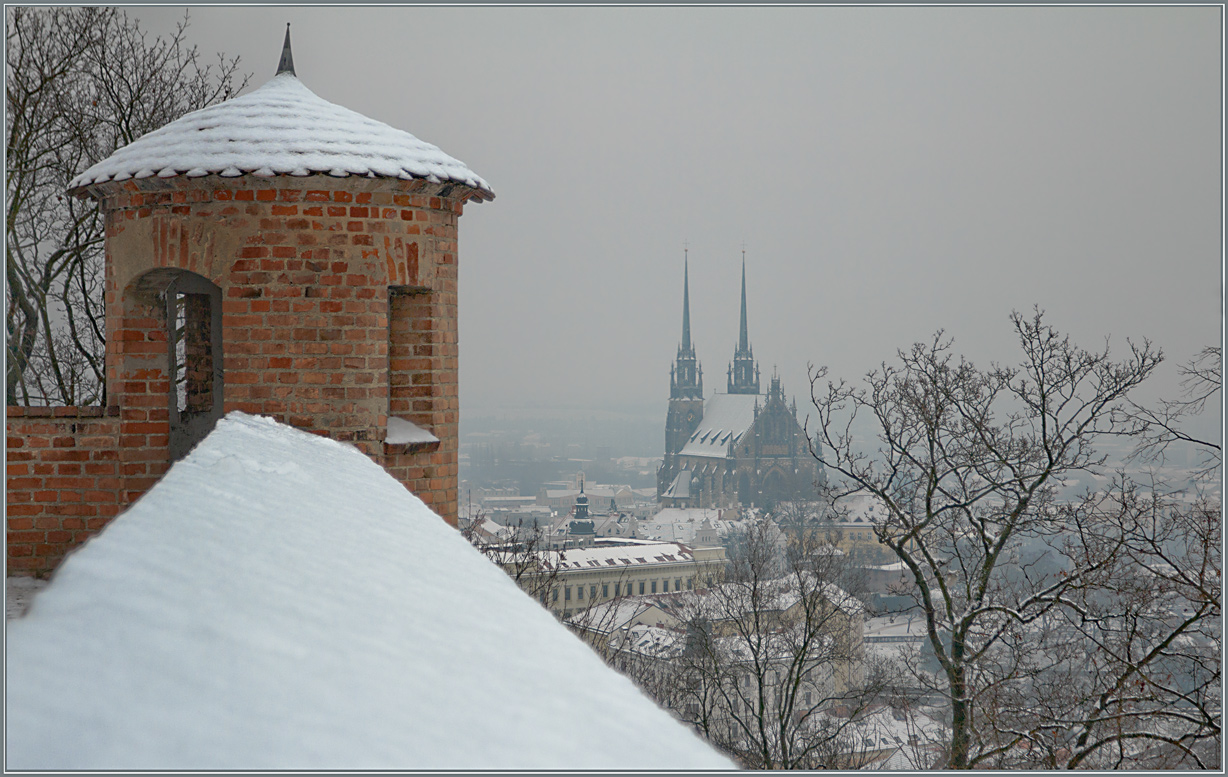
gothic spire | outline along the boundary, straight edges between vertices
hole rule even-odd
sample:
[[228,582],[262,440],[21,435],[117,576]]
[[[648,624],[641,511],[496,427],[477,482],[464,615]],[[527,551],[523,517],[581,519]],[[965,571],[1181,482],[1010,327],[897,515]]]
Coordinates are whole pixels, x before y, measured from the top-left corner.
[[295,76],[291,47],[290,30],[290,23],[287,23],[287,28],[282,51],[276,74],[288,73]]
[[741,301],[740,327],[739,344],[738,351],[749,351],[747,316],[746,289],[745,253],[743,250],[742,257]]
[[682,340],[678,350],[675,365],[671,366],[671,399],[702,399],[703,394],[702,383],[702,370],[696,357],[690,333],[689,298],[689,254],[684,248],[684,286]]
[[692,350],[691,345],[690,326],[689,307],[689,259],[687,250],[684,248],[684,290],[683,313],[682,336],[682,351],[688,351]]
[[747,319],[746,288],[745,253],[743,249],[740,322],[739,341],[729,368],[727,391],[731,394],[758,394],[760,389],[758,368],[754,361],[753,352],[749,343]]

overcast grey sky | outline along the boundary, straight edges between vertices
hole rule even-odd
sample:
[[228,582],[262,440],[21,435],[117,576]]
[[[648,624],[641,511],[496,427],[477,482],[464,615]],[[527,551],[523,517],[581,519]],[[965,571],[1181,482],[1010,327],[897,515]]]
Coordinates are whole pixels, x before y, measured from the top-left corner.
[[[683,245],[690,245],[692,331],[709,390],[720,389],[737,340],[740,251],[746,246],[750,337],[765,377],[777,366],[788,390],[805,402],[807,362],[828,364],[835,375],[854,378],[941,327],[978,363],[1017,359],[1007,314],[1040,305],[1054,324],[1088,347],[1149,336],[1171,357],[1153,391],[1173,391],[1176,364],[1222,338],[1222,155],[1221,9],[1214,7],[431,8],[198,7],[191,10],[190,39],[204,51],[238,54],[258,87],[275,71],[286,21],[291,22],[297,74],[319,96],[415,134],[468,164],[491,184],[498,199],[467,208],[460,224],[461,397],[466,416],[511,407],[624,408],[664,416],[670,366],[680,338]],[[154,32],[168,29],[183,8],[132,8],[128,11]]]

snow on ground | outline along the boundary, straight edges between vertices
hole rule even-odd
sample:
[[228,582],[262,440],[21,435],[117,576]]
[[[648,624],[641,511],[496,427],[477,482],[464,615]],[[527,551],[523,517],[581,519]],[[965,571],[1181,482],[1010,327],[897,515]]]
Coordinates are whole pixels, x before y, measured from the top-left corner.
[[150,492],[64,562],[24,616],[8,622],[6,662],[6,769],[28,769],[698,769],[731,768],[731,764],[616,673],[415,497],[355,448],[234,412]]

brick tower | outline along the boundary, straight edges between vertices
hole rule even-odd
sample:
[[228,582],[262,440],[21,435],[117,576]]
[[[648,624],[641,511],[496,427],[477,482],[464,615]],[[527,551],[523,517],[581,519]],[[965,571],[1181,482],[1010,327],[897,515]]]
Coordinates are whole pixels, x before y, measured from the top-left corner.
[[106,220],[107,408],[8,408],[8,551],[10,570],[47,571],[69,550],[146,490],[229,410],[268,415],[296,427],[351,443],[373,458],[453,525],[456,521],[458,432],[457,331],[457,223],[465,203],[494,198],[486,181],[433,145],[317,97],[295,75],[288,32],[275,78],[247,95],[191,113],[115,152],[72,182],[71,194],[97,200]]

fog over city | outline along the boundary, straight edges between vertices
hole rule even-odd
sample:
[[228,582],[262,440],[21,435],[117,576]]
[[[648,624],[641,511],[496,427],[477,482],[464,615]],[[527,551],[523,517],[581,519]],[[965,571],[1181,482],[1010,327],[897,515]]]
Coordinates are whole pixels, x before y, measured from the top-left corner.
[[[514,413],[611,414],[661,427],[669,391],[669,369],[680,339],[684,248],[689,255],[692,334],[710,393],[723,387],[737,337],[741,259],[745,250],[750,341],[766,379],[776,369],[805,412],[808,363],[827,364],[835,376],[854,379],[942,327],[976,363],[1018,360],[1009,313],[1043,308],[1049,322],[1089,349],[1150,337],[1169,357],[1144,396],[1175,395],[1178,366],[1222,337],[1222,18],[1217,7],[875,8],[298,8],[192,7],[188,37],[206,55],[239,55],[255,89],[273,75],[290,21],[297,74],[317,95],[435,143],[489,181],[498,199],[466,208],[460,223],[460,383],[464,419]],[[184,9],[131,7],[128,13],[154,34],[172,29]]]

